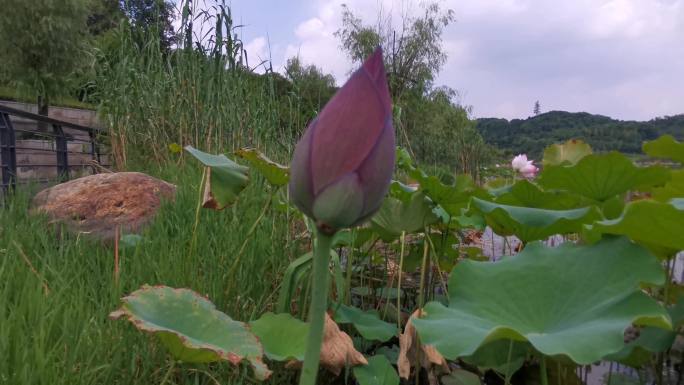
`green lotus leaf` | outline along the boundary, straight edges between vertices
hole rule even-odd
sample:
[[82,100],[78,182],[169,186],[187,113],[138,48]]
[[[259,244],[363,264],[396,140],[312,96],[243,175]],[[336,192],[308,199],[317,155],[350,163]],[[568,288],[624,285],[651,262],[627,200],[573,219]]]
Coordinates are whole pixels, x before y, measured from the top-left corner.
[[264,352],[269,359],[280,361],[286,361],[293,360],[303,361],[306,347],[306,342],[309,328],[308,324],[298,319],[287,313],[276,314],[269,312],[262,315],[259,319],[250,322],[250,326],[253,333],[258,337],[264,348]]
[[684,164],[684,142],[678,142],[672,135],[664,135],[655,140],[644,142],[643,147],[643,151],[648,155],[655,158],[661,158],[670,159]]
[[576,165],[582,158],[593,153],[591,146],[581,140],[571,139],[562,144],[553,144],[547,147],[544,151],[542,164],[545,166],[560,165]]
[[241,158],[245,159],[253,167],[272,185],[277,187],[286,185],[289,181],[289,168],[273,161],[268,158],[262,153],[255,149],[251,148],[243,148],[236,151],[235,154]]
[[246,360],[253,367],[256,379],[265,380],[272,373],[263,362],[263,349],[256,336],[250,332],[244,323],[233,320],[227,315],[217,310],[211,301],[188,289],[176,289],[165,286],[146,286],[121,299],[123,303],[120,309],[110,314],[113,319],[125,318],[141,331],[145,331],[158,336],[162,343],[177,360],[192,363],[206,363],[224,360],[236,365]]
[[413,193],[410,200],[405,203],[398,199],[391,197],[386,198],[377,214],[372,218],[371,222],[373,227],[384,241],[390,241],[399,237],[403,232],[410,233],[418,231],[423,229],[427,226],[436,222],[440,219],[433,211],[433,203],[422,192],[418,191]]
[[623,348],[623,330],[632,323],[671,329],[670,319],[665,309],[639,289],[641,283],[661,285],[665,282],[663,267],[647,250],[623,237],[609,237],[593,245],[578,245],[567,243],[555,248],[549,248],[538,242],[529,244],[517,255],[504,258],[496,263],[463,261],[454,268],[449,280],[449,307],[433,301],[425,306],[426,317],[412,320],[423,343],[434,346],[443,356],[449,359],[473,355],[482,345],[501,339],[528,341],[540,352],[546,355],[564,355],[578,364],[589,364]]
[[398,181],[392,181],[390,185],[389,195],[400,200],[405,203],[409,202],[412,198],[413,194],[418,189],[415,187],[409,186],[402,183]]
[[[642,329],[638,337],[633,341],[627,344],[618,352],[605,357],[606,360],[616,361],[635,368],[639,368],[646,364],[651,360],[652,354],[659,353],[671,348],[675,340],[677,333],[673,330],[666,330],[650,326]],[[681,325],[684,320],[684,299],[680,298],[676,304],[668,309],[669,314],[675,329]]]
[[533,208],[538,208],[558,210],[566,210],[581,207],[581,199],[576,195],[570,194],[564,191],[544,191],[534,184],[527,180],[520,180],[510,187],[507,192],[499,195],[495,200],[497,203],[515,206],[521,206]]
[[574,233],[581,230],[583,224],[590,223],[598,217],[595,207],[587,207],[569,210],[553,210],[505,205],[473,198],[472,206],[483,214],[488,225],[499,235],[515,235],[524,242],[545,239],[552,235]]
[[615,219],[596,222],[590,230],[600,233],[625,235],[633,240],[648,246],[653,246],[670,250],[667,254],[673,255],[677,251],[684,250],[684,205],[678,205],[676,199],[668,203],[645,200],[631,202],[626,205],[623,214]]
[[577,164],[572,166],[552,165],[545,167],[539,178],[539,182],[544,188],[566,190],[597,201],[604,201],[613,197],[631,190],[636,190],[665,184],[670,178],[669,171],[663,167],[657,166],[642,168],[636,166],[625,156],[617,152],[612,152],[605,154],[594,154],[585,156]]
[[417,179],[420,184],[421,191],[434,202],[440,205],[448,214],[453,216],[460,215],[462,210],[466,208],[472,195],[484,197],[486,193],[476,185],[470,176],[464,175],[458,175],[453,185],[449,185],[442,183],[436,176],[423,176]]
[[359,385],[399,385],[400,381],[399,377],[396,371],[388,360],[384,355],[375,355],[368,358],[368,365],[354,366],[353,371],[354,375]]
[[379,317],[378,312],[364,311],[355,307],[347,306],[342,303],[334,307],[334,319],[338,324],[352,323],[362,337],[368,340],[376,340],[384,342],[398,335],[396,325],[383,321]]
[[451,373],[441,378],[441,383],[444,385],[481,385],[481,381],[479,377],[475,374],[465,370],[461,369],[454,369]]
[[652,191],[652,195],[653,199],[663,202],[667,202],[674,198],[684,197],[684,170],[672,170],[671,175],[671,179],[665,186],[654,188]]
[[249,181],[248,172],[249,169],[234,162],[222,154],[218,155],[209,154],[196,149],[191,146],[186,146],[185,150],[210,169],[205,186],[205,194],[209,195],[211,199],[205,200],[204,207],[220,210],[230,205],[236,201],[240,192],[246,187]]
[[528,353],[531,349],[529,343],[505,339],[501,339],[487,344],[478,348],[473,355],[462,358],[464,362],[477,367],[481,370],[493,370],[505,376],[507,372],[511,376],[523,366]]

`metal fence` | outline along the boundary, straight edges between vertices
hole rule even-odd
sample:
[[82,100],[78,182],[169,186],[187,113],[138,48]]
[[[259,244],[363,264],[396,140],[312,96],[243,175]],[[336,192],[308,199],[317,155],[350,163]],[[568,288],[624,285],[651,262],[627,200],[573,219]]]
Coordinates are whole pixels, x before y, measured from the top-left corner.
[[0,171],[2,179],[0,186],[3,194],[21,184],[35,183],[40,184],[65,181],[71,178],[94,173],[97,167],[109,167],[107,154],[101,151],[102,146],[100,141],[105,133],[100,129],[51,118],[17,109],[0,105]]

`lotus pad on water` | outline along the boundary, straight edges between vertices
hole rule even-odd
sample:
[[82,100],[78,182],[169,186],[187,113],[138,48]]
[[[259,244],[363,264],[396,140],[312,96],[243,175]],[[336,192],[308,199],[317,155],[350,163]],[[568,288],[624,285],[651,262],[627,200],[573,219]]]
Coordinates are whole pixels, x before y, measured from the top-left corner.
[[472,205],[483,214],[487,223],[499,235],[515,235],[524,242],[545,239],[551,235],[572,233],[581,230],[583,224],[590,223],[598,216],[594,207],[587,207],[569,210],[552,210],[500,204],[479,199],[473,198]]
[[671,328],[670,319],[665,309],[639,289],[639,283],[664,284],[664,272],[657,259],[645,249],[621,237],[610,237],[590,246],[566,244],[556,248],[548,248],[539,243],[531,243],[519,254],[495,263],[464,260],[456,266],[450,276],[449,307],[433,301],[425,306],[425,318],[413,320],[422,341],[434,347],[448,359],[471,355],[482,345],[500,339],[527,340],[540,352],[547,355],[566,355],[578,364],[589,364],[623,348],[623,330],[632,323]]
[[252,366],[256,378],[262,380],[268,378],[271,372],[263,362],[263,349],[257,338],[248,329],[244,323],[233,320],[225,314],[217,310],[211,301],[188,289],[176,289],[164,286],[142,286],[144,287],[123,298],[123,303],[120,309],[110,314],[110,317],[116,319],[124,317],[141,330],[157,335],[173,356],[178,360],[191,363],[204,363],[224,360],[236,365],[245,360]]

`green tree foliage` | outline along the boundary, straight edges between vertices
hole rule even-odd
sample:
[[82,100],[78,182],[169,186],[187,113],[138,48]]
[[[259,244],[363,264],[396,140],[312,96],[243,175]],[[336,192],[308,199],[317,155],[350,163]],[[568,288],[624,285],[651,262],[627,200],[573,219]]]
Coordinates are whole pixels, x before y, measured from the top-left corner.
[[404,16],[400,28],[396,29],[390,16],[380,14],[377,26],[367,25],[345,5],[342,14],[343,26],[335,33],[341,42],[342,47],[354,62],[360,63],[378,46],[382,46],[385,52],[385,61],[392,98],[396,102],[409,90],[423,94],[429,90],[438,72],[446,61],[447,56],[443,49],[441,36],[444,28],[454,20],[453,10],[443,11],[437,2],[423,4],[423,14],[419,17]]
[[518,119],[511,120],[491,118],[477,119],[477,128],[487,143],[494,145],[509,153],[526,153],[536,159],[540,159],[544,148],[552,143],[563,142],[569,139],[580,139],[590,144],[595,151],[605,151],[616,150],[627,153],[641,153],[641,146],[643,141],[652,140],[661,135],[669,134],[680,140],[684,139],[684,115],[678,115],[654,119],[646,122],[616,120],[605,116],[583,113],[573,113],[562,111],[551,111],[524,120]]
[[138,34],[137,43],[143,45],[147,34],[154,33],[159,36],[159,42],[162,52],[169,53],[173,44],[176,42],[176,35],[172,23],[174,16],[174,6],[172,2],[165,0],[120,0],[120,8],[128,19],[132,28]]
[[376,25],[367,24],[348,7],[343,5],[342,26],[336,33],[343,49],[354,63],[361,63],[378,45],[383,47],[390,91],[395,109],[395,123],[400,144],[410,149],[418,161],[428,164],[447,167],[458,172],[477,176],[477,170],[485,161],[490,152],[469,116],[469,108],[459,105],[456,91],[445,87],[434,88],[434,80],[447,58],[442,46],[442,32],[454,19],[453,11],[441,9],[438,2],[423,3],[419,17],[403,15],[399,24],[393,23],[392,17],[381,12]]
[[2,64],[3,77],[13,84],[26,90],[28,94],[36,96],[41,114],[47,114],[49,100],[64,93],[78,69],[86,63],[84,52],[87,45],[87,28],[88,8],[85,0],[3,0],[0,15],[0,50],[2,54]]
[[488,150],[483,139],[475,127],[475,122],[469,119],[468,110],[455,102],[458,96],[455,91],[447,87],[441,87],[431,91],[427,96],[416,101],[408,106],[408,113],[414,118],[408,123],[412,125],[409,130],[412,134],[411,141],[411,146],[415,154],[422,162],[435,165],[447,165],[454,168],[457,173],[464,173],[477,176],[479,168],[487,158]]
[[322,107],[332,96],[336,90],[334,77],[330,74],[326,74],[319,68],[314,65],[304,65],[298,57],[293,57],[288,60],[284,70],[285,76],[292,84],[292,91],[297,97],[299,103],[299,107],[304,121],[311,120]]
[[91,6],[87,21],[88,29],[89,33],[94,36],[100,36],[116,28],[124,17],[124,15],[120,6],[121,5],[119,0],[91,0],[90,4]]

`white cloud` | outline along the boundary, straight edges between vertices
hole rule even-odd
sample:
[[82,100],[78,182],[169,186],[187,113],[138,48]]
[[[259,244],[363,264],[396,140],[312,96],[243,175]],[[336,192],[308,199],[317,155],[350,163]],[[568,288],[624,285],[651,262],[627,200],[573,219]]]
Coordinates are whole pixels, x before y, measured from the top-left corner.
[[[460,91],[465,103],[473,105],[476,116],[523,117],[530,116],[535,99],[540,101],[544,110],[557,109],[598,113],[625,119],[649,119],[655,116],[684,112],[681,102],[684,98],[684,79],[681,75],[684,59],[684,0],[440,0],[443,7],[454,9],[456,21],[445,30],[443,46],[449,57],[437,80],[437,84],[445,84]],[[334,34],[341,26],[341,5],[345,3],[368,24],[376,24],[379,10],[392,15],[391,20],[395,25],[400,22],[402,14],[417,14],[418,0],[313,0],[309,6],[309,11],[292,31],[292,38],[278,40],[282,48],[273,50],[274,66],[281,69],[287,58],[298,55],[306,63],[312,63],[333,74],[340,84],[344,81],[353,65],[342,50],[338,39]]]
[[[269,56],[268,43],[266,37],[260,36],[253,39],[246,44],[243,47],[247,54],[248,63],[251,68],[254,68],[258,66],[262,63],[269,60]],[[257,68],[257,71],[261,70],[261,68]]]

